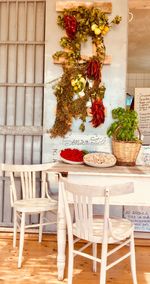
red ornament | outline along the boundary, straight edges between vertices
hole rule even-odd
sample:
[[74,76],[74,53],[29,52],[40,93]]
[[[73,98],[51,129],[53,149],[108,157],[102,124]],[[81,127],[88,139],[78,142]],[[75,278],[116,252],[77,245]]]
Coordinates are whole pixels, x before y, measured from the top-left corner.
[[90,79],[98,80],[102,78],[101,77],[100,62],[98,60],[94,59],[93,59],[89,61],[87,67],[87,77]]
[[105,118],[105,108],[103,104],[103,101],[101,99],[97,99],[92,103],[91,112],[92,116],[92,120],[90,121],[95,128],[102,124],[103,122],[104,124]]
[[64,24],[66,31],[67,34],[70,39],[74,39],[77,29],[77,21],[75,17],[74,16],[66,15],[64,17]]

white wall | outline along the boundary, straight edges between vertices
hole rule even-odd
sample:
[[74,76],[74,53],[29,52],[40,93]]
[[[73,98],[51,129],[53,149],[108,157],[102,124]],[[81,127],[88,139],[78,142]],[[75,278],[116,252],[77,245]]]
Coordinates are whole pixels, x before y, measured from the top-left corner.
[[[106,135],[106,131],[112,119],[111,116],[111,110],[115,107],[120,106],[124,106],[125,102],[126,84],[126,76],[127,54],[127,31],[128,13],[128,9],[127,0],[122,1],[120,0],[112,0],[113,11],[109,18],[113,18],[116,14],[122,16],[122,21],[120,25],[113,28],[109,34],[105,37],[105,41],[107,53],[112,56],[112,61],[111,65],[105,66],[104,65],[102,73],[103,75],[103,82],[105,83],[106,89],[105,97],[104,102],[107,112],[106,120],[104,124],[100,127],[96,129],[91,127],[89,123],[87,123],[86,130],[83,135],[93,134]],[[56,51],[60,50],[59,41],[64,32],[56,25],[57,14],[55,10],[55,0],[47,1],[47,5],[46,32],[46,42],[45,65],[45,83],[57,78],[61,75],[61,67],[53,64],[52,56]],[[56,102],[53,89],[50,84],[45,87],[44,114],[44,127],[48,129],[52,127],[55,119],[55,110]],[[57,149],[58,145],[62,145],[63,138],[51,139],[48,134],[45,134],[43,140],[43,162],[48,162],[52,160],[52,153],[50,152],[52,148]],[[72,133],[77,134],[81,132],[78,129],[79,123],[77,122],[73,124],[73,129]],[[65,7],[65,0],[64,5]]]

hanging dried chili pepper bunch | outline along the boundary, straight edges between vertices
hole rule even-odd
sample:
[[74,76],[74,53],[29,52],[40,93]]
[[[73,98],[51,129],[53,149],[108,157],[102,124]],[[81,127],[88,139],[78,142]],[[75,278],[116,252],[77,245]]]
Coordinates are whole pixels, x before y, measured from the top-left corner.
[[[104,93],[102,97],[97,97],[97,92],[96,95],[93,99],[92,97],[90,112],[92,118],[91,122],[93,127],[95,127],[95,128],[104,123],[105,119],[105,108],[102,100],[104,96]],[[87,65],[87,78],[91,79],[89,80],[94,80],[95,84],[99,85],[99,84],[101,81],[101,65],[100,61],[96,58],[94,58],[90,60]]]
[[[94,128],[95,128],[104,123],[105,119],[105,108],[103,103],[103,99],[105,94],[105,88],[101,81],[102,81],[102,68],[105,60],[106,50],[104,43],[104,37],[110,30],[113,24],[119,24],[121,20],[121,17],[117,16],[110,22],[106,14],[95,8],[88,8],[80,6],[80,7],[67,10],[65,9],[58,17],[57,22],[59,26],[65,30],[66,35],[61,38],[60,43],[61,47],[65,49],[54,53],[53,57],[56,61],[62,59],[63,74],[55,88],[55,94],[57,101],[56,118],[53,126],[50,130],[51,137],[55,137],[59,136],[64,137],[71,129],[73,118],[81,120],[80,130],[84,132],[86,122],[89,121]],[[87,41],[88,37],[91,37],[93,43],[96,47],[96,54],[87,60],[81,57],[81,43]],[[92,118],[89,119],[89,113]]]
[[77,21],[75,17],[70,15],[64,15],[64,21],[65,29],[67,34],[70,39],[74,39],[75,35],[77,31]]
[[92,59],[88,62],[87,67],[87,77],[92,80],[101,80],[101,66],[100,61],[96,58],[97,59]]

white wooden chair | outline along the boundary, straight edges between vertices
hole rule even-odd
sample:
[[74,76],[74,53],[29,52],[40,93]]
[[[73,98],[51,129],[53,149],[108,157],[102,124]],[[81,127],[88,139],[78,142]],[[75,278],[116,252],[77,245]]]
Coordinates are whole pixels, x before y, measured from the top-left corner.
[[[24,238],[25,228],[39,227],[39,242],[43,241],[42,240],[42,229],[44,225],[49,225],[57,222],[50,222],[44,217],[44,213],[48,211],[52,211],[53,213],[57,213],[57,201],[51,198],[48,192],[47,184],[46,179],[46,172],[51,166],[51,164],[27,165],[16,165],[2,164],[2,170],[8,172],[10,177],[10,195],[11,205],[14,210],[14,224],[13,245],[14,249],[16,247],[17,227],[21,228],[20,229],[19,257],[18,258],[18,268],[21,267],[24,242]],[[39,220],[37,224],[32,224],[26,225],[26,215],[39,214]],[[17,182],[18,176],[20,181],[20,189],[18,193]]]
[[[95,186],[87,185],[85,180],[85,185],[81,185],[80,183],[73,183],[65,178],[61,177],[61,190],[63,191],[63,195],[65,210],[68,233],[69,250],[68,271],[68,284],[72,284],[73,266],[73,260],[76,255],[79,255],[93,260],[93,270],[96,271],[96,264],[98,261],[101,265],[100,276],[100,284],[106,284],[106,274],[107,270],[130,256],[131,266],[131,270],[134,284],[137,284],[136,272],[134,240],[134,226],[129,220],[122,218],[109,218],[109,197],[131,193],[134,191],[133,183],[120,184],[109,186]],[[93,215],[94,198],[99,199],[104,198],[104,215],[96,219]],[[129,251],[110,264],[107,264],[107,258],[114,253],[125,246],[127,244]],[[83,239],[88,242],[81,248],[79,250],[75,249],[74,245],[79,239]],[[102,243],[101,258],[97,258],[97,243]],[[92,244],[93,246],[93,254],[91,255],[82,251]],[[75,215],[74,220],[72,220],[69,204],[73,202]],[[108,251],[108,244],[117,244],[113,249],[109,250]],[[73,236],[77,237],[75,240]]]

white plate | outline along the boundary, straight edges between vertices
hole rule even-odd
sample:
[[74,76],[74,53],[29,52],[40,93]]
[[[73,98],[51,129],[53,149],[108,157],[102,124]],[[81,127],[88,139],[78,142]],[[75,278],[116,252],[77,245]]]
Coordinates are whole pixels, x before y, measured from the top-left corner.
[[85,163],[83,161],[81,162],[77,162],[65,159],[60,156],[60,159],[64,162],[69,164],[78,165]]
[[106,153],[102,153],[98,152],[100,153],[90,153],[86,155],[83,157],[84,163],[90,166],[95,167],[100,167],[102,168],[107,167],[111,167],[115,165],[116,163],[116,159],[114,155],[112,154]]

